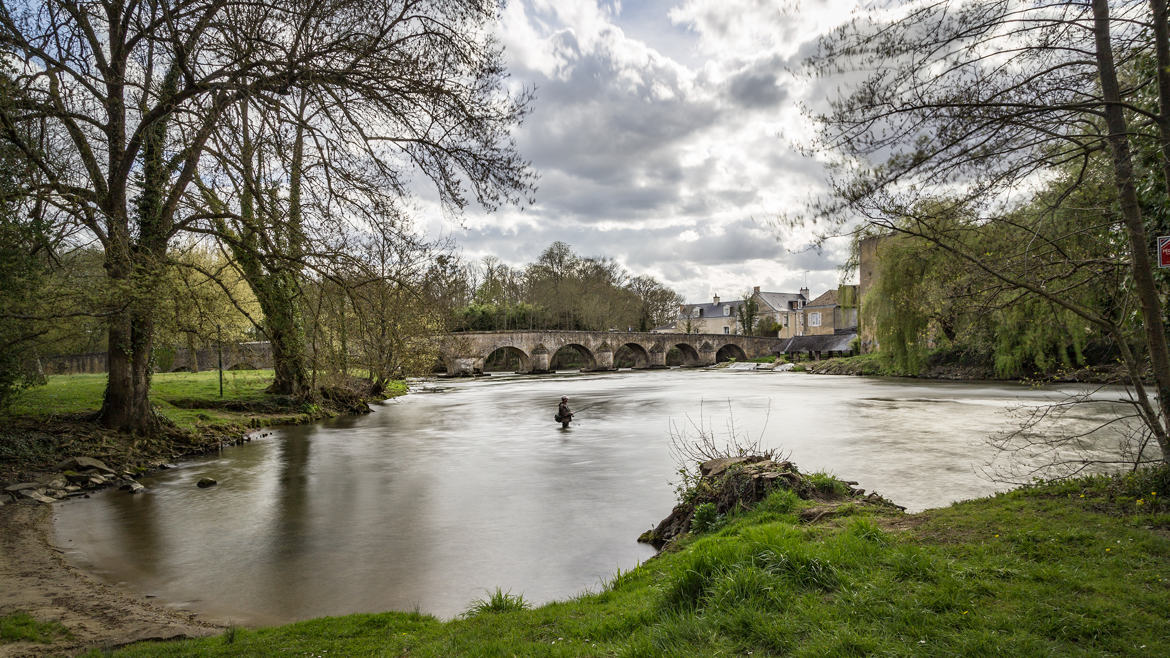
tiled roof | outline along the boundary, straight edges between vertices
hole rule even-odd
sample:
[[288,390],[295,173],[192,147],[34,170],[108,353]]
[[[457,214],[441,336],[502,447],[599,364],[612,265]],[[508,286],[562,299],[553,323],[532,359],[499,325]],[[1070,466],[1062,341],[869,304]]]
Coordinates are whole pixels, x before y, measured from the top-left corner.
[[799,336],[791,338],[781,346],[780,353],[807,352],[844,352],[849,351],[851,342],[857,337],[857,332],[847,332],[824,335]]
[[761,302],[769,307],[773,310],[783,311],[790,310],[790,302],[801,300],[805,300],[804,296],[799,293],[767,292],[756,293]]
[[703,310],[702,318],[707,318],[724,317],[723,307],[730,304],[732,308],[730,317],[735,317],[736,307],[743,304],[743,300],[732,300],[722,301],[718,304],[709,303],[691,304],[685,304],[687,315],[693,317],[694,309],[698,308]]
[[830,289],[806,304],[805,307],[826,306],[838,306],[838,289]]

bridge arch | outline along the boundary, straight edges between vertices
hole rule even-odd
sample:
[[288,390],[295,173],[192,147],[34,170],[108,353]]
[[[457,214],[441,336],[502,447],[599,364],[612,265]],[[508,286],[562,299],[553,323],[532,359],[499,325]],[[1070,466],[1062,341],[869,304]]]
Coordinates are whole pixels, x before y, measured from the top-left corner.
[[619,346],[614,352],[614,367],[622,367],[618,364],[623,361],[627,362],[632,360],[633,364],[631,367],[639,369],[648,367],[650,363],[650,356],[647,350],[641,344],[634,342],[628,342]]
[[485,355],[483,371],[511,371],[519,373],[526,373],[532,370],[532,358],[521,349],[512,345],[503,345],[493,349]]
[[716,353],[716,362],[725,362],[733,359],[737,361],[746,361],[748,358],[746,352],[739,345],[732,343],[728,343],[719,348]]
[[[698,352],[695,347],[687,343],[678,343],[670,347],[672,351],[668,353],[667,365],[695,366],[701,364],[700,357]],[[677,362],[673,362],[672,355],[678,354]]]
[[550,361],[550,369],[555,370],[558,366],[558,357],[563,359],[570,358],[566,351],[574,352],[582,358],[584,363],[582,370],[591,370],[597,367],[597,359],[593,352],[585,346],[579,343],[566,343],[555,350],[551,350]]

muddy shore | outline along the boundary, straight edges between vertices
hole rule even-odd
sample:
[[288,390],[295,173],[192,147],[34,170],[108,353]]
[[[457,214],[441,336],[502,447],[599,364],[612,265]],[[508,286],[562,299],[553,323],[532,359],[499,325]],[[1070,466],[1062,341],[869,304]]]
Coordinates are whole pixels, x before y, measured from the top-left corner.
[[189,613],[172,610],[128,590],[101,582],[69,564],[62,551],[53,545],[52,506],[28,501],[0,506],[0,616],[22,611],[42,622],[57,621],[71,634],[50,644],[26,642],[0,644],[0,658],[80,653],[91,648],[106,649],[144,640],[204,636],[222,632],[223,626]]

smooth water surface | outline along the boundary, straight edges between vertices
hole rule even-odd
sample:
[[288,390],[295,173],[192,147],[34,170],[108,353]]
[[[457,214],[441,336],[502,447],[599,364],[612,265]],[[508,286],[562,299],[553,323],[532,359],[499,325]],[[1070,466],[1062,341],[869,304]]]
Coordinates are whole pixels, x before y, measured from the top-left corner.
[[[263,624],[345,613],[415,609],[452,618],[497,586],[537,604],[595,589],[618,569],[628,570],[654,553],[634,539],[670,513],[678,467],[671,455],[671,426],[683,432],[700,421],[723,439],[731,421],[738,432],[788,455],[804,472],[828,470],[915,511],[992,493],[998,487],[978,473],[994,453],[984,439],[1014,422],[1003,410],[1021,404],[1041,404],[1061,395],[1012,384],[972,384],[752,372],[675,370],[535,377],[506,376],[415,384],[414,393],[379,406],[372,415],[273,431],[270,436],[144,479],[147,491],[136,496],[114,491],[57,505],[57,543],[81,566],[173,605],[237,623]],[[571,429],[563,430],[552,419],[562,393],[579,413]],[[1091,423],[1109,412],[1105,402],[1082,407],[1078,422]],[[199,490],[194,484],[205,475],[220,481],[217,487]]]

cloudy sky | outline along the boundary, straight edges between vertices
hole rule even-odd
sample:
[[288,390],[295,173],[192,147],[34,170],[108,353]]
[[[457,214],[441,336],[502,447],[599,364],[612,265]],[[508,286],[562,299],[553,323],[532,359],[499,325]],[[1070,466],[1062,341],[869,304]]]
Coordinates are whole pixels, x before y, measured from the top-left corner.
[[715,294],[734,299],[755,284],[769,291],[795,291],[806,283],[814,295],[838,284],[847,245],[838,241],[819,254],[808,249],[808,237],[774,225],[778,215],[800,205],[822,185],[818,164],[797,154],[791,144],[811,131],[798,106],[818,94],[788,72],[809,49],[817,35],[848,16],[854,0],[802,0],[798,3],[757,0],[509,0],[500,30],[514,84],[537,88],[533,112],[516,135],[522,155],[531,160],[540,177],[535,205],[488,214],[472,209],[458,221],[430,219],[430,229],[453,236],[468,261],[491,254],[514,266],[530,262],[553,240],[568,242],[579,255],[612,257],[635,274],[649,274],[670,285],[691,301],[701,301]]

